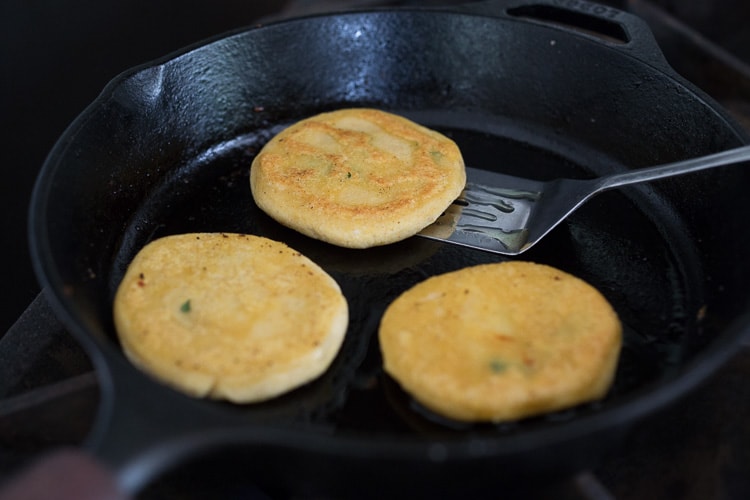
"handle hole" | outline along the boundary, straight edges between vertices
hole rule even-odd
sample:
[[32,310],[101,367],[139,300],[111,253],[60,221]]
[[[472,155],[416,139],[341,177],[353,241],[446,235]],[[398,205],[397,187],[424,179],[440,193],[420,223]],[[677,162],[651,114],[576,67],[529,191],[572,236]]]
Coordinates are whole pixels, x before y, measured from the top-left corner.
[[512,16],[540,21],[578,31],[588,35],[593,35],[608,42],[623,44],[629,43],[630,39],[624,28],[618,23],[599,17],[582,12],[557,7],[550,5],[526,5],[509,9],[507,13]]

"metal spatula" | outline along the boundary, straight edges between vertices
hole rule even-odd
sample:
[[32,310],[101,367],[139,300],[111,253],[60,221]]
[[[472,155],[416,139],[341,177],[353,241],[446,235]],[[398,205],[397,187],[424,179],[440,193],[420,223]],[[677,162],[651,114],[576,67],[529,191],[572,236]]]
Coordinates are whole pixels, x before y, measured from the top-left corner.
[[[613,188],[671,177],[716,167],[729,165],[750,160],[750,146],[745,146],[712,155],[585,180],[561,179],[544,182],[500,174],[492,174],[493,186],[468,182],[462,194],[437,221],[421,231],[420,236],[505,255],[517,255],[532,247],[551,230],[594,195]],[[467,168],[469,180],[476,170]]]

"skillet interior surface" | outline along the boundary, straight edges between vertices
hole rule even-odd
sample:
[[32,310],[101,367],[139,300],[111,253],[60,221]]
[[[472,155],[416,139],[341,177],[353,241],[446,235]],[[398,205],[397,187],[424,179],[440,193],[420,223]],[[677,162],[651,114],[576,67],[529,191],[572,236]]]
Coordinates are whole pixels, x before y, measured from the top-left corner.
[[[421,410],[382,372],[376,336],[381,313],[401,292],[430,276],[477,264],[506,260],[496,255],[416,238],[392,245],[366,250],[348,250],[307,238],[274,222],[255,205],[249,192],[249,165],[266,137],[280,128],[274,127],[263,133],[243,136],[214,147],[178,168],[143,203],[123,233],[123,241],[109,274],[108,295],[111,300],[128,263],[142,246],[154,238],[172,234],[205,231],[257,234],[284,242],[313,259],[336,279],[348,299],[351,321],[342,353],[326,376],[289,395],[264,404],[240,406],[226,405],[228,410],[245,414],[252,421],[285,420],[341,430],[417,432],[431,439],[464,427]],[[704,302],[702,283],[705,278],[697,273],[697,256],[680,219],[671,219],[657,227],[650,214],[662,214],[669,209],[668,202],[657,195],[634,192],[635,201],[617,192],[602,197],[572,216],[565,228],[550,235],[543,245],[524,254],[524,259],[551,264],[589,281],[607,296],[625,324],[625,347],[618,376],[610,398],[629,393],[660,379],[687,361],[700,345],[695,318]],[[511,126],[501,127],[507,135],[500,136],[488,131],[451,128],[453,123],[468,123],[473,120],[448,113],[432,113],[429,118],[442,120],[424,123],[456,140],[470,166],[492,168],[499,159],[502,165],[532,165],[535,176],[585,176],[582,165],[593,153],[574,159],[524,141]],[[596,411],[601,402],[575,410],[513,425],[469,426],[487,433],[515,432],[516,428],[573,417],[577,412]],[[107,333],[115,343],[114,327],[108,322]],[[494,128],[485,116],[484,128]]]
[[[454,138],[469,165],[490,172],[494,170],[543,179],[558,176],[581,177],[709,153],[741,144],[745,138],[717,107],[664,68],[634,58],[627,48],[514,18],[444,12],[402,11],[315,17],[242,32],[120,77],[69,129],[52,152],[38,181],[32,206],[31,237],[36,269],[62,319],[93,353],[102,369],[122,360],[111,318],[111,300],[126,266],[142,245],[159,236],[190,231],[246,232],[284,241],[322,265],[340,284],[350,304],[351,323],[342,351],[330,370],[317,381],[266,404],[240,406],[198,401],[246,425],[278,425],[326,436],[358,436],[358,447],[385,438],[398,452],[400,439],[498,442],[568,427],[585,436],[585,422],[599,419],[599,428],[621,425],[638,405],[653,409],[695,365],[716,366],[716,354],[737,341],[721,333],[747,307],[748,264],[738,259],[750,246],[746,236],[727,239],[750,213],[735,201],[749,179],[740,169],[727,169],[598,195],[522,257],[556,266],[592,283],[611,301],[625,325],[625,345],[614,387],[604,401],[543,417],[505,425],[457,425],[421,409],[381,372],[376,333],[381,312],[402,290],[432,275],[473,264],[500,260],[498,256],[414,238],[385,247],[362,251],[346,250],[310,240],[278,225],[259,211],[250,197],[248,172],[253,156],[274,133],[296,120],[321,111],[347,106],[372,106],[406,115]],[[717,224],[710,212],[726,209],[735,216]],[[150,391],[169,391],[154,383]],[[544,446],[532,438],[529,448]],[[292,38],[306,50],[293,49]],[[593,77],[584,84],[581,72]]]

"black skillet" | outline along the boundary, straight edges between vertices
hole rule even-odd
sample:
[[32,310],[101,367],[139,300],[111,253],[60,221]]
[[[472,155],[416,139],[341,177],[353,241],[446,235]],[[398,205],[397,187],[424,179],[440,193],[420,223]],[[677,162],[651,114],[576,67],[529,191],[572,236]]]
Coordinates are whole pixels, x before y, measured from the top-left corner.
[[[254,154],[273,134],[300,118],[341,107],[372,106],[400,113],[454,137],[470,166],[542,179],[558,176],[586,176],[698,156],[747,143],[744,133],[717,104],[668,68],[645,24],[628,14],[585,1],[545,0],[477,3],[463,7],[369,11],[297,19],[229,34],[120,75],[69,127],[49,155],[36,185],[31,206],[30,235],[34,267],[56,313],[92,356],[101,382],[102,406],[86,446],[119,471],[123,485],[135,492],[168,468],[197,456],[228,457],[258,483],[272,485],[282,494],[320,492],[378,496],[395,485],[412,484],[412,493],[496,493],[507,484],[561,477],[593,465],[637,427],[632,424],[679,398],[711,374],[734,350],[747,330],[750,239],[743,227],[750,218],[750,205],[743,201],[750,170],[736,166],[603,194],[591,201],[522,258],[555,265],[589,281],[609,298],[625,325],[625,343],[614,387],[603,401],[546,416],[503,425],[457,425],[421,409],[381,371],[376,332],[381,312],[399,292],[431,275],[469,265],[500,260],[497,256],[414,238],[390,246],[362,251],[345,250],[310,240],[276,224],[257,209],[249,195],[248,170]],[[343,348],[330,370],[317,381],[269,403],[241,406],[191,399],[157,383],[130,365],[119,348],[111,318],[113,294],[128,262],[145,243],[159,236],[190,231],[232,231],[259,234],[286,242],[320,263],[341,285],[350,303],[351,324]]]

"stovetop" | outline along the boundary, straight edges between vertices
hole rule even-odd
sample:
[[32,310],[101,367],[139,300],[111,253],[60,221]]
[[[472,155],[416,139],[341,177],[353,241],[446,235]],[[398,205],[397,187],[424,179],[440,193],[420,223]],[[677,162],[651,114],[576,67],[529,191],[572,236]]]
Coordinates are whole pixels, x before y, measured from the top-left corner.
[[[523,498],[601,499],[612,498],[648,498],[719,499],[750,498],[750,383],[750,346],[745,346],[719,372],[686,398],[636,427],[619,449],[596,467],[560,484],[536,485]],[[61,445],[78,446],[83,442],[95,417],[99,398],[98,380],[88,356],[53,314],[42,293],[37,295],[0,341],[0,479],[11,475],[30,460]],[[725,18],[727,27],[739,25],[737,19],[750,10],[739,2],[714,2],[710,13],[699,6],[688,7],[684,2],[630,0],[604,2],[642,16],[650,25],[673,68],[714,97],[750,131],[750,44],[742,28],[718,30],[715,25]],[[292,0],[279,9],[274,2],[258,2],[252,16],[263,21],[352,7],[468,3],[459,1],[409,2],[366,0],[332,1]],[[206,493],[217,499],[230,494],[225,483],[202,480],[198,484],[190,465],[166,474],[142,493],[142,498],[204,498]],[[141,57],[134,65],[205,37],[253,22],[223,19],[212,22],[191,40],[160,42],[169,49]],[[97,18],[77,20],[89,28],[88,33],[102,34],[94,28]],[[242,9],[238,3],[227,2],[227,15]],[[264,498],[264,494],[246,485],[254,493],[246,498]],[[23,295],[33,297],[34,285],[27,285]]]

